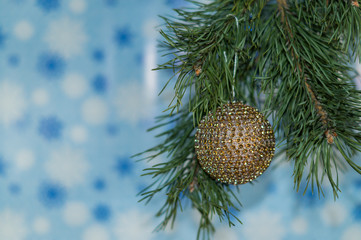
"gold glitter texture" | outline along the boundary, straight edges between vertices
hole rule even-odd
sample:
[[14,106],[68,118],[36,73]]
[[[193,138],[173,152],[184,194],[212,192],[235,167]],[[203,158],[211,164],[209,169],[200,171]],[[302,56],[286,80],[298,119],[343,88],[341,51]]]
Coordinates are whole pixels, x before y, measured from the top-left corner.
[[223,109],[219,107],[215,114],[209,113],[208,119],[201,120],[195,135],[195,149],[197,157],[202,168],[206,172],[214,179],[220,182],[230,184],[243,184],[252,181],[263,173],[268,167],[274,155],[275,147],[275,137],[271,126],[267,119],[256,109],[247,105],[240,103],[232,103],[223,105]]

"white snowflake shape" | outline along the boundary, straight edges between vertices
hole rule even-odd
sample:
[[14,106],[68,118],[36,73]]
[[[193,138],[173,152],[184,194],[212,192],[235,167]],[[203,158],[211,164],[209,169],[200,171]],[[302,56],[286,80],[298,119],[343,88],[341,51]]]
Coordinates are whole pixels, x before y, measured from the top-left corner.
[[214,235],[214,240],[235,240],[239,239],[237,234],[236,229],[232,228],[229,228],[228,226],[224,226],[217,229]]
[[275,212],[271,212],[267,210],[260,210],[256,212],[250,212],[241,218],[245,219],[243,228],[242,228],[245,239],[250,240],[265,240],[263,239],[272,240],[282,240],[286,233],[285,225],[286,224],[282,222],[282,218],[280,214]]
[[137,210],[131,210],[121,214],[117,217],[116,222],[114,229],[115,234],[119,240],[123,239],[132,240],[147,240],[152,239],[152,232],[154,227],[151,215]]
[[86,122],[93,125],[98,125],[103,124],[107,121],[108,117],[108,109],[106,101],[99,97],[92,97],[84,101],[84,102],[82,106],[82,115],[85,121]]
[[85,204],[84,202],[78,202],[72,201],[74,202],[68,202],[65,207],[63,211],[63,217],[65,222],[70,226],[80,226],[86,223],[90,217],[90,213],[88,208]]
[[88,162],[85,160],[82,152],[68,147],[58,150],[52,152],[49,160],[45,164],[45,169],[50,178],[58,181],[62,184],[67,187],[72,187],[79,184],[84,183],[86,175],[89,169]]
[[152,117],[153,112],[152,111],[153,106],[152,102],[147,97],[147,95],[143,85],[136,83],[132,83],[127,85],[119,87],[116,96],[117,96],[114,102],[119,119],[125,120],[133,124],[138,122],[143,119],[148,119],[146,118]]
[[39,216],[40,217],[35,218],[33,222],[33,228],[34,232],[40,235],[44,235],[50,232],[51,226],[50,222],[47,218]]
[[101,225],[96,224],[89,227],[84,231],[82,240],[108,240],[110,239],[108,229]]
[[326,203],[321,211],[321,215],[320,213],[321,218],[326,225],[335,227],[341,225],[347,218],[348,213],[347,210],[344,205],[338,202],[330,202]]
[[14,211],[9,209],[6,209],[1,212],[0,213],[0,239],[13,240],[22,240],[26,238],[28,232],[24,218],[22,215]]
[[341,238],[341,240],[359,240],[361,235],[361,225],[356,223],[357,224],[354,224],[349,227],[347,227]]
[[0,82],[0,123],[3,123],[4,125],[8,125],[13,122],[20,119],[23,115],[26,107],[26,102],[23,89],[20,85],[8,82],[9,81]]
[[61,54],[66,58],[72,57],[82,53],[85,44],[87,40],[87,36],[83,28],[83,24],[79,21],[71,20],[66,17],[61,19],[54,21],[50,23],[45,36],[45,42],[49,45],[50,49]]

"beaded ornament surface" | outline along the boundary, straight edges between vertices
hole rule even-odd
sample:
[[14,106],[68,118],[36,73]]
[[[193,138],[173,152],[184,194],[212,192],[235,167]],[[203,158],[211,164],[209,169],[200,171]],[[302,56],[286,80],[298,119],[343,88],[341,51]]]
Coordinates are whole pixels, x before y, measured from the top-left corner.
[[252,181],[263,173],[269,166],[274,155],[275,147],[275,138],[273,130],[268,120],[256,109],[250,106],[239,103],[230,103],[216,109],[215,114],[209,113],[208,117],[201,120],[195,135],[195,151],[201,167],[214,179],[220,182],[230,184],[243,184]]

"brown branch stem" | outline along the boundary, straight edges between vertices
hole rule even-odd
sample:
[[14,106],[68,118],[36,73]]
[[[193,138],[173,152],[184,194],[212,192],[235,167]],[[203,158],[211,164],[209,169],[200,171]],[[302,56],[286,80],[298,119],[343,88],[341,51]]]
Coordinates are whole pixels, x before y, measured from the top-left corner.
[[[303,73],[303,78],[306,88],[307,92],[309,93],[314,104],[316,110],[321,119],[321,121],[326,130],[324,134],[326,135],[327,141],[330,145],[334,143],[334,139],[337,135],[333,129],[329,129],[328,124],[329,120],[327,114],[327,113],[323,108],[321,104],[318,100],[316,95],[312,88],[308,82],[307,74]],[[296,65],[299,72],[302,76],[303,70],[301,66],[299,57],[295,52],[294,48],[291,44],[291,42],[294,38],[294,35],[290,26],[286,18],[286,12],[288,8],[287,0],[277,0],[278,6],[281,16],[281,22],[284,24],[287,31],[290,37],[287,40],[288,45],[290,46],[292,58],[296,61]],[[328,5],[328,0],[327,3]]]
[[[196,161],[193,163],[197,166],[195,166],[196,168],[194,172],[193,178],[191,184],[190,182],[189,189],[190,193],[192,193],[194,191],[198,184],[197,177],[197,176],[199,169],[199,163]],[[194,158],[195,160],[195,157]]]

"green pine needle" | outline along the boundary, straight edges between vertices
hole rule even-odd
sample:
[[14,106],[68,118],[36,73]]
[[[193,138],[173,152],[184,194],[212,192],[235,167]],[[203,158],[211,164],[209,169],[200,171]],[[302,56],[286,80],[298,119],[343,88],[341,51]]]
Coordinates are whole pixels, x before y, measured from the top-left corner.
[[163,219],[157,229],[163,229],[169,224],[173,225],[179,210],[182,210],[182,198],[189,198],[193,208],[197,209],[201,216],[197,238],[208,239],[215,230],[212,220],[213,216],[218,216],[221,221],[225,220],[233,227],[231,209],[238,209],[242,206],[233,187],[214,181],[201,169],[195,155],[194,136],[196,128],[201,119],[220,106],[231,101],[240,101],[258,108],[271,120],[278,139],[278,155],[284,153],[285,159],[294,163],[293,175],[295,187],[298,191],[302,182],[306,181],[308,187],[322,195],[325,180],[330,183],[335,199],[340,191],[338,180],[338,172],[343,171],[349,166],[361,175],[361,167],[352,160],[352,156],[361,151],[361,92],[355,89],[353,81],[355,71],[350,66],[361,54],[361,10],[349,1],[336,1],[314,0],[310,1],[284,0],[271,1],[265,0],[214,0],[207,4],[194,1],[190,1],[195,8],[183,9],[176,9],[177,17],[162,17],[165,23],[164,28],[160,33],[163,38],[160,46],[169,60],[158,66],[157,70],[171,69],[174,74],[163,88],[174,86],[174,97],[166,110],[167,114],[159,117],[159,124],[150,130],[163,129],[157,137],[161,139],[161,143],[139,155],[146,154],[143,160],[150,161],[160,156],[165,156],[167,160],[150,168],[144,169],[144,175],[152,176],[153,182],[140,193],[141,201],[149,202],[158,193],[166,195],[162,208],[155,214]]

